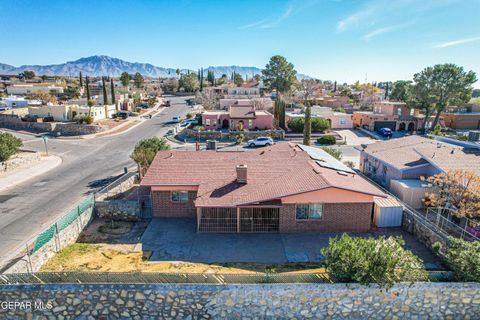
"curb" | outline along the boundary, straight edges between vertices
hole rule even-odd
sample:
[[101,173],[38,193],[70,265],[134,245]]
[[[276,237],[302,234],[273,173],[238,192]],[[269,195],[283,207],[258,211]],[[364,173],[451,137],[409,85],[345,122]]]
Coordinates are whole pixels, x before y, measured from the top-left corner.
[[52,156],[42,157],[44,158],[33,166],[31,166],[21,169],[17,172],[12,172],[12,173],[0,178],[0,192],[25,182],[31,179],[39,176],[61,165],[63,160],[59,157],[54,155],[50,155]]

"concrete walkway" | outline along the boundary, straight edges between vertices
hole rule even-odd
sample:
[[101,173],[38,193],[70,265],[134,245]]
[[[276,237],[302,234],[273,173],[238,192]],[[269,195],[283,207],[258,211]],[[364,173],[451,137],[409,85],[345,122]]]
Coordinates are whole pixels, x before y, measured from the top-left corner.
[[0,191],[13,187],[35,177],[39,176],[53,169],[58,166],[62,163],[62,159],[57,156],[52,155],[43,157],[40,161],[27,167],[19,168],[7,173],[0,176]]

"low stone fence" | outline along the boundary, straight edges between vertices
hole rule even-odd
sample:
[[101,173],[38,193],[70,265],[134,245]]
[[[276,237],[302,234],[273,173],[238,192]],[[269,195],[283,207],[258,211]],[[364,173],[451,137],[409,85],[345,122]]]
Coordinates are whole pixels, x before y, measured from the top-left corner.
[[107,201],[95,201],[95,208],[96,216],[100,218],[112,219],[118,221],[136,221],[140,220],[142,216],[141,213],[142,212],[141,207],[138,201],[120,200],[111,200]]
[[271,137],[276,140],[283,140],[285,137],[285,130],[269,130],[247,131],[227,131],[229,132],[201,130],[199,131],[187,128],[185,128],[181,134],[186,137],[193,138],[199,138],[202,140],[229,140],[233,141],[237,140],[238,136],[243,135],[245,140],[254,139],[258,137],[262,137],[266,136]]
[[35,163],[40,161],[41,159],[40,153],[38,152],[26,150],[20,150],[17,154],[13,156],[5,162],[0,163],[0,172],[7,172],[15,169],[21,167],[27,166]]
[[[63,318],[91,318],[126,319],[130,318],[175,319],[251,319],[256,318],[279,319],[301,318],[324,319],[477,319],[480,311],[480,283],[407,283],[395,285],[387,291],[375,285],[365,286],[354,284],[262,284],[240,285],[136,284],[82,284],[0,285],[0,299],[2,306],[0,310],[0,318],[12,319]],[[17,307],[2,304],[17,302]]]
[[25,122],[19,117],[15,115],[0,114],[0,127],[12,129],[16,129],[33,131],[40,132],[50,132],[55,134],[68,135],[82,135],[93,134],[105,131],[109,128],[107,126],[95,125],[90,125],[74,123],[45,122],[44,123],[38,122]]

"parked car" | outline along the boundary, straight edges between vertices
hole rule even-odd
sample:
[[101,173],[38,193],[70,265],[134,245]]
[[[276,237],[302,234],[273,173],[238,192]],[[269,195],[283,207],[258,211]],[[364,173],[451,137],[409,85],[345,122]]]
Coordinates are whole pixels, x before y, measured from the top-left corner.
[[171,122],[174,123],[181,123],[182,121],[182,117],[180,116],[175,116],[173,117]]
[[259,137],[255,139],[253,139],[248,141],[247,144],[250,147],[265,146],[269,146],[274,144],[273,139],[268,137]]
[[380,128],[378,131],[378,132],[381,136],[391,138],[393,134],[391,129],[387,128]]
[[170,107],[171,105],[170,100],[167,100],[166,102],[161,105],[164,107]]
[[133,114],[127,111],[120,111],[112,115],[112,118],[117,118],[126,119]]
[[187,105],[192,106],[194,103],[194,99],[192,98],[187,99],[185,100]]

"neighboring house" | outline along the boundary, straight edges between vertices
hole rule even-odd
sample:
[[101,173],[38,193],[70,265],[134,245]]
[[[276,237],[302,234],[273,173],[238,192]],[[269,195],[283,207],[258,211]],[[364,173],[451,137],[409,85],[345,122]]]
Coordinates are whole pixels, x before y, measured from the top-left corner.
[[36,93],[46,93],[54,95],[64,93],[64,88],[60,86],[53,85],[37,84],[14,84],[6,88],[8,94],[13,95],[30,95]]
[[382,128],[389,128],[393,131],[412,131],[416,130],[418,126],[417,122],[417,118],[413,115],[413,111],[408,108],[406,104],[402,102],[382,101],[378,101],[373,103],[373,112],[363,111],[358,111],[353,113],[353,122],[354,126],[361,127],[372,131],[376,131]]
[[[420,183],[419,180],[422,176],[426,177],[452,170],[466,170],[471,171],[480,175],[480,149],[470,148],[465,148],[414,135],[401,138],[366,145],[361,152],[360,161],[360,170],[366,175],[393,192],[398,196],[406,194],[405,190],[401,190],[398,188],[419,188]],[[419,203],[418,197],[423,197],[425,192],[415,192],[417,198],[407,199],[401,199],[408,203]],[[391,187],[395,184],[395,188]]]
[[260,111],[256,110],[254,106],[250,104],[245,104],[241,103],[235,103],[229,107],[228,111],[210,111],[202,113],[202,125],[207,130],[227,129],[234,130],[238,130],[242,125],[244,129],[253,130],[266,130],[273,129],[273,124],[274,118],[272,114],[267,111],[261,110]]
[[[312,106],[311,109],[311,113],[312,117],[319,117],[325,119],[329,122],[331,129],[349,129],[353,127],[352,115],[340,112],[336,112],[332,110],[332,109],[328,107]],[[305,113],[303,111],[299,112],[287,112],[285,117],[287,126],[288,126],[288,121],[293,118],[301,117],[305,117]]]
[[29,107],[28,110],[29,115],[36,116],[40,118],[49,117],[53,117],[54,121],[64,122],[73,121],[80,117],[88,115],[90,111],[94,121],[111,118],[116,111],[115,105],[100,105],[94,106],[90,109],[88,106],[70,105],[44,105],[46,106],[34,107]]
[[222,110],[228,110],[229,107],[236,104],[237,105],[251,105],[256,106],[256,109],[267,110],[273,108],[273,100],[270,98],[252,98],[250,99],[219,99],[219,108]]
[[282,143],[270,147],[252,151],[162,151],[157,154],[140,185],[150,187],[153,212],[153,217],[196,219],[198,232],[246,233],[259,232],[319,232],[366,231],[371,228],[374,202],[377,197],[387,198],[383,192],[321,149],[287,143]]
[[21,97],[11,96],[7,96],[9,97],[3,98],[0,101],[2,105],[4,105],[9,108],[20,108],[27,107],[29,104],[30,100],[26,100],[25,98]]
[[480,129],[480,112],[454,112],[452,113],[444,113],[442,114],[445,126],[452,129],[461,130],[472,130]]
[[315,100],[323,107],[336,108],[342,108],[349,103],[350,98],[347,96],[337,96],[331,97],[329,96],[325,96]]
[[262,83],[254,81],[252,82],[247,83],[240,87],[235,87],[227,88],[227,92],[224,98],[235,98],[239,99],[244,98],[259,98],[261,95],[261,90],[263,87]]

